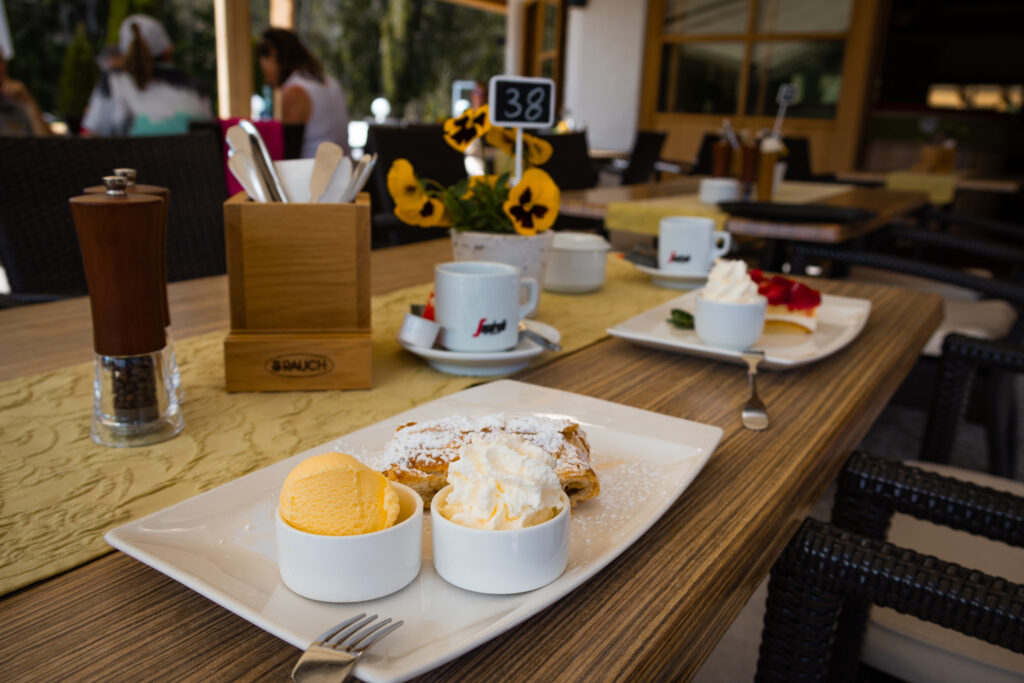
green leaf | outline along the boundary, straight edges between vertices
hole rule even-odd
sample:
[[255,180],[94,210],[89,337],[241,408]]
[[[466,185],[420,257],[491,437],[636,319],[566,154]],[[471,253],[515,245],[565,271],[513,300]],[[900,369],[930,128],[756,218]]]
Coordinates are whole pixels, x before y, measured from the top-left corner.
[[666,321],[681,329],[694,329],[694,319],[693,315],[681,309],[671,309],[671,317]]

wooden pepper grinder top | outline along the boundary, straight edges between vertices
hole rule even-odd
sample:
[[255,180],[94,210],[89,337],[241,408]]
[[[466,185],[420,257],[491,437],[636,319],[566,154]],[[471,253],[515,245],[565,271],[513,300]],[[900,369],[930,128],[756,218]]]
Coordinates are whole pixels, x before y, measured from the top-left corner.
[[[136,183],[137,175],[137,170],[132,168],[115,168],[112,175],[124,177],[127,182],[126,192],[130,194],[134,193],[157,196],[164,200],[163,213],[163,219],[159,227],[160,231],[161,251],[164,255],[161,265],[161,277],[164,284],[162,292],[162,305],[165,327],[170,327],[169,305],[167,299],[167,272],[166,249],[168,214],[170,189],[160,186]],[[106,194],[107,190],[106,184],[87,187],[82,191],[86,194]]]
[[166,344],[162,299],[165,288],[162,277],[165,255],[161,236],[166,202],[158,196],[127,192],[127,179],[117,176],[108,176],[103,178],[107,190],[102,194],[87,194],[71,198],[69,202],[79,241],[90,297],[95,352],[104,356],[132,356],[160,351]]

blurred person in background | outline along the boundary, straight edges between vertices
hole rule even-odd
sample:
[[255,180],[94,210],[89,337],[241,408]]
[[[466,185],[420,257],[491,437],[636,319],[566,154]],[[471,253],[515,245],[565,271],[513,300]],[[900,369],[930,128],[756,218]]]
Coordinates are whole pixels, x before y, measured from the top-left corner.
[[6,56],[2,47],[0,47],[0,136],[41,136],[50,134],[50,130],[43,118],[42,112],[37,102],[22,82],[8,77]]
[[265,82],[281,92],[281,122],[285,124],[305,124],[301,156],[305,158],[313,158],[320,143],[330,141],[339,145],[349,155],[348,134],[349,118],[345,95],[337,81],[325,73],[320,63],[307,49],[293,31],[277,28],[269,28],[263,32],[257,50]]
[[193,79],[175,69],[172,63],[173,46],[163,26],[155,19],[146,15],[137,14],[126,17],[119,29],[119,46],[122,56],[119,68],[104,72],[91,97],[82,121],[83,133],[107,136],[128,135],[132,136],[182,134],[187,133],[190,121],[213,119],[210,99]]

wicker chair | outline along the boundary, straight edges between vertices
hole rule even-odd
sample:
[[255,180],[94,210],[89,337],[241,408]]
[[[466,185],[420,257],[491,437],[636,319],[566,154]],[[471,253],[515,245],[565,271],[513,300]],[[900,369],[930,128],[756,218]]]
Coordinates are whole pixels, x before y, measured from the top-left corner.
[[[862,646],[871,605],[884,606],[1018,653],[1024,653],[1024,586],[883,541],[896,512],[1024,549],[1024,497],[865,455],[853,454],[840,476],[831,525],[808,518],[772,568],[757,674],[757,681],[860,681]],[[922,677],[927,681],[952,670],[952,664],[944,664],[946,671],[934,669],[942,661],[940,649],[928,649],[924,662],[896,662],[888,673],[911,680]],[[1024,660],[1011,655],[1005,660],[981,664],[987,680],[1002,672],[1009,677],[1024,674]],[[877,668],[886,664],[877,658],[869,661]],[[958,664],[968,664],[966,657],[957,657]],[[1021,564],[1010,567],[1019,573]]]
[[219,138],[205,132],[179,136],[122,138],[0,138],[0,162],[4,170],[0,191],[0,258],[13,292],[7,303],[27,303],[43,299],[85,294],[87,290],[78,244],[66,200],[97,184],[116,167],[136,167],[140,182],[167,187],[171,190],[168,224],[168,280],[176,281],[226,272],[222,204],[227,195]]
[[[826,260],[913,276],[913,281],[904,286],[915,287],[917,282],[941,283],[989,297],[976,302],[946,301],[946,318],[926,346],[925,352],[894,400],[925,409],[935,406],[941,400],[961,411],[968,400],[969,383],[940,382],[944,339],[953,334],[965,334],[1003,343],[1019,350],[1024,339],[1024,286],[1016,282],[983,277],[942,266],[890,255],[817,245],[796,244],[793,250],[793,269],[800,273],[809,262]],[[1015,395],[1012,376],[999,364],[974,363],[974,369],[980,369],[978,387],[972,397],[970,415],[985,424],[988,434],[990,471],[1000,476],[1013,477],[1015,457]],[[1001,250],[986,244],[942,234],[927,233],[932,242],[955,240],[962,252],[992,257],[1004,256],[1012,262],[1020,256],[1012,249]],[[946,440],[924,439],[920,459],[947,463],[957,422],[947,423]],[[923,231],[904,228],[900,234],[910,236]],[[943,410],[936,419],[950,420],[952,413]],[[992,321],[996,324],[984,325],[978,322]],[[897,280],[886,284],[901,285]],[[980,315],[970,312],[980,308]]]
[[540,167],[548,173],[562,191],[593,188],[597,185],[599,174],[590,157],[586,131],[561,134],[542,134],[538,136],[551,144],[553,151],[551,158]]
[[650,182],[655,173],[655,166],[660,159],[663,146],[667,136],[665,132],[641,130],[637,132],[628,163],[622,173],[621,184],[626,185]]

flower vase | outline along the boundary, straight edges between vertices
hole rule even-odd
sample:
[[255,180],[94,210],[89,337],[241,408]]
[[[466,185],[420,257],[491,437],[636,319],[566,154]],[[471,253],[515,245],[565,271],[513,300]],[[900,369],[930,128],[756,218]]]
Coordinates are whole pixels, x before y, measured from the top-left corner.
[[553,233],[548,231],[531,236],[503,233],[490,233],[470,231],[460,231],[451,229],[454,260],[459,261],[475,260],[500,262],[520,268],[522,277],[534,278],[542,287],[553,238]]

